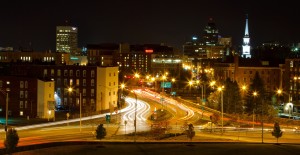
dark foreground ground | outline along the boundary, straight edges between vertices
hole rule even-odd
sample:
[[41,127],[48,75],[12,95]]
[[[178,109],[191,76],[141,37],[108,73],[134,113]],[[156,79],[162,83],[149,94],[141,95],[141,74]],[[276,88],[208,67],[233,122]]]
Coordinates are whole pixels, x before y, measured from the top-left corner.
[[55,144],[61,146],[56,146],[25,151],[17,152],[13,155],[68,155],[109,155],[183,155],[187,154],[196,155],[258,155],[293,155],[300,154],[300,144],[270,144],[248,143],[121,143],[103,143],[99,143],[69,144]]

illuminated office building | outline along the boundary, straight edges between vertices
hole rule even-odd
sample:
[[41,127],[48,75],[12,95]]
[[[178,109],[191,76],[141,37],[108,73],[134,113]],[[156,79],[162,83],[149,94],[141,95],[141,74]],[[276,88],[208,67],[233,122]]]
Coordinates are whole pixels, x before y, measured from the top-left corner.
[[69,53],[72,55],[80,55],[80,52],[77,50],[78,46],[78,39],[77,34],[78,30],[77,27],[67,26],[57,26],[56,29],[56,51],[58,52],[62,52]]

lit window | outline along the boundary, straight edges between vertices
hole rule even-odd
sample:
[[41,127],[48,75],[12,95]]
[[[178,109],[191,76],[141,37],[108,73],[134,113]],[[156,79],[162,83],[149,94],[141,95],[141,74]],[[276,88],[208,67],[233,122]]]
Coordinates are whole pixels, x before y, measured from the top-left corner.
[[20,109],[23,109],[23,101],[20,101]]
[[92,79],[91,82],[91,86],[94,86],[95,84],[94,79]]
[[24,96],[24,91],[20,91],[20,98],[23,98]]
[[24,81],[20,81],[20,88],[24,88]]
[[86,86],[86,79],[83,79],[83,86]]
[[94,92],[95,93],[93,88],[92,90],[91,88],[91,96],[94,96]]
[[61,70],[59,70],[61,69],[57,70],[57,76],[61,76]]
[[70,86],[74,85],[73,84],[73,79],[70,79]]

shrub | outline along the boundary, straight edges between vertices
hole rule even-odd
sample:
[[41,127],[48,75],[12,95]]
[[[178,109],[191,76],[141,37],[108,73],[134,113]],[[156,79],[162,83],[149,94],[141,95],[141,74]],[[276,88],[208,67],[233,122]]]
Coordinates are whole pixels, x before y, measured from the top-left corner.
[[19,137],[17,132],[16,130],[11,128],[11,129],[8,130],[6,136],[6,140],[5,138],[4,142],[5,147],[9,152],[15,149],[19,141]]
[[277,137],[277,144],[278,142],[278,137],[279,139],[282,135],[282,131],[281,130],[278,122],[275,122],[274,124],[274,128],[272,134],[276,139]]
[[99,139],[103,139],[106,135],[106,130],[103,126],[103,124],[102,124],[98,125],[98,126],[96,130],[96,138]]

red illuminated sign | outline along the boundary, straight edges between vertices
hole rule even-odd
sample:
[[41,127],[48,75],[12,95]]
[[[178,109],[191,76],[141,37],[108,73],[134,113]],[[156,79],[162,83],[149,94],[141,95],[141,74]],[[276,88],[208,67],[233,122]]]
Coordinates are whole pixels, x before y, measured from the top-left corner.
[[153,53],[153,50],[151,49],[146,49],[145,52],[148,53]]

